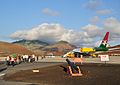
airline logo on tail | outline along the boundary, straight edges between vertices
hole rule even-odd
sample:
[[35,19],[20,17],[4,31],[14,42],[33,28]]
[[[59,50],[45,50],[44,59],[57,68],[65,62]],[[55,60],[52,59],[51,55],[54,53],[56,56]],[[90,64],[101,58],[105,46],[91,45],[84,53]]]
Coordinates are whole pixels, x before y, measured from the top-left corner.
[[106,33],[102,41],[102,42],[99,47],[93,48],[97,51],[108,51],[107,45],[108,47],[108,42],[109,32],[106,32]]
[[108,31],[102,41],[103,44],[107,44],[109,35],[109,33]]
[[[106,34],[103,39],[101,44],[105,46],[106,47],[108,43],[109,32],[106,32]],[[100,46],[101,46],[101,45],[100,44]]]

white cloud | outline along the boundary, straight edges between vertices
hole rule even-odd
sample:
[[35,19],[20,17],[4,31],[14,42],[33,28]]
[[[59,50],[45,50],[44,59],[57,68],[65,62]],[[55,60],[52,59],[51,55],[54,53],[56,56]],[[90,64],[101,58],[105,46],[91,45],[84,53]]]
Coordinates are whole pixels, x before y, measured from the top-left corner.
[[85,26],[82,28],[86,33],[87,31],[88,36],[92,38],[96,37],[94,36],[98,36],[102,33],[101,32],[100,28],[95,25],[93,25],[89,24]]
[[[73,29],[67,29],[62,26],[59,24],[52,24],[44,23],[35,27],[31,28],[33,29],[27,30],[23,30],[17,31],[14,33],[10,35],[12,39],[19,39],[17,40],[21,39],[34,40],[39,40],[47,42],[51,42],[52,43],[62,40],[67,41],[72,44],[79,46],[94,46],[96,41],[96,40],[100,40],[104,38],[103,37],[104,36],[106,31],[109,31],[110,33],[110,40],[112,36],[113,37],[119,37],[120,35],[120,21],[119,21],[116,19],[112,17],[110,18],[108,18],[104,20],[103,25],[104,28],[101,28],[95,25],[89,24],[81,28],[81,30],[76,30],[76,31]],[[115,38],[114,42],[116,40]],[[103,36],[101,37],[99,36]]]
[[43,13],[50,16],[59,16],[59,13],[56,11],[54,11],[48,8],[45,8],[42,10],[42,14]]
[[100,18],[97,16],[95,16],[91,18],[90,21],[91,23],[96,24],[96,23],[100,22]]
[[96,10],[101,3],[100,1],[96,0],[89,0],[89,2],[85,4],[84,3],[84,7],[86,7],[88,9],[92,10]]
[[104,9],[102,10],[98,10],[97,9],[96,14],[101,15],[111,14],[112,12],[112,11],[108,9]]
[[10,35],[11,38],[14,39],[20,39],[35,40],[39,40],[53,43],[61,40],[67,41],[71,43],[79,46],[85,44],[90,44],[92,41],[92,39],[89,35],[89,31],[85,32],[86,31],[81,31],[79,30],[75,31],[71,29],[69,29],[69,30],[65,28],[59,24],[52,24],[44,23],[42,24],[37,26],[29,30],[24,30],[18,31]]
[[19,39],[35,40],[38,40],[36,39],[50,42],[55,42],[55,41],[60,39],[60,36],[63,35],[61,34],[65,32],[65,29],[61,26],[58,24],[50,24],[44,23],[40,25],[38,25],[38,26],[31,29],[32,30],[18,31],[16,32],[11,35],[12,38]]
[[104,24],[104,28],[106,28],[103,30],[108,31],[110,32],[110,36],[109,39],[112,43],[113,41],[115,45],[115,41],[117,43],[120,39],[120,21],[119,21],[115,18],[114,17],[110,17],[110,18],[105,19],[103,23]]
[[120,21],[119,21],[115,18],[114,17],[110,17],[110,18],[105,19],[103,23],[105,28],[107,29],[105,30],[107,30],[114,34],[120,34]]

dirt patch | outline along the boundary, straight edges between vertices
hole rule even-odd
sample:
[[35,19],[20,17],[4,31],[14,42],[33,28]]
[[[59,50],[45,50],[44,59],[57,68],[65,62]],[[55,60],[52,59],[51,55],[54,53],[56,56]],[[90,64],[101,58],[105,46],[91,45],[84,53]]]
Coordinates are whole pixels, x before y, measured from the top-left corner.
[[40,83],[42,85],[72,85],[120,85],[120,65],[106,64],[107,65],[103,64],[85,64],[81,65],[77,64],[80,66],[82,74],[84,75],[80,77],[73,77],[66,73],[66,69],[67,65],[65,64],[61,65],[53,66],[45,68],[40,68],[38,73],[33,73],[32,70],[30,70],[20,71],[10,76],[8,76],[6,75],[4,79],[6,80],[13,81],[19,81],[35,83]]

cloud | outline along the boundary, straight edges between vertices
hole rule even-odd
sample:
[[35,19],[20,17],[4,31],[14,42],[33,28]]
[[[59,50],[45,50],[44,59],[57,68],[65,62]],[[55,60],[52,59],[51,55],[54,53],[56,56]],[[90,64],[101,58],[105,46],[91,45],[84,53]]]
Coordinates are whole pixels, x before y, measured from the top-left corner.
[[104,9],[102,10],[98,10],[97,9],[96,14],[101,15],[111,14],[112,12],[112,11],[108,9]]
[[120,21],[119,21],[115,18],[114,17],[110,17],[110,18],[105,19],[103,23],[105,28],[107,28],[105,29],[115,34],[120,34]]
[[110,18],[105,19],[103,23],[105,29],[103,30],[108,31],[110,32],[110,36],[109,40],[115,43],[116,41],[117,43],[120,39],[120,21],[119,21],[115,18],[114,17],[110,17]]
[[89,44],[93,41],[92,40],[88,35],[86,32],[82,31],[77,31],[77,32],[72,30],[68,30],[66,34],[65,32],[61,37],[61,40],[65,40],[66,42],[66,40],[71,43],[78,46],[83,46],[85,44]]
[[[48,24],[48,23],[43,23],[43,24],[37,26],[32,28],[32,29],[29,30],[20,30],[20,31],[17,31],[13,33],[10,36],[12,39],[16,39],[19,40],[19,39],[26,39],[26,40],[41,40],[41,41],[49,42],[49,43],[54,43],[54,42],[60,41],[60,40],[68,41],[70,43],[78,46],[81,46],[86,44],[88,45],[89,44],[90,45],[93,42],[93,39],[92,39],[93,37],[96,37],[96,36],[92,36],[92,38],[91,37],[90,34],[92,34],[92,35],[96,32],[90,31],[89,28],[84,28],[84,30],[83,31],[77,30],[76,32],[75,30],[72,29],[67,29],[62,26],[60,24]],[[95,29],[94,26],[90,26],[93,27],[92,29],[95,31],[97,30],[97,28]],[[94,33],[92,34],[92,32]],[[86,32],[86,31],[88,31]],[[95,34],[96,35],[96,34]]]
[[48,8],[45,8],[42,10],[42,14],[43,13],[50,16],[59,16],[59,13],[56,11],[54,11]]
[[36,39],[49,42],[55,42],[55,41],[60,39],[60,36],[63,35],[61,34],[65,32],[65,29],[61,26],[58,24],[52,24],[44,23],[42,24],[32,28],[31,30],[18,31],[12,34],[11,35],[12,38],[17,39],[21,39],[34,40],[38,40]]
[[96,10],[101,3],[100,1],[96,0],[89,0],[89,2],[83,5],[85,8],[92,10]]
[[83,26],[80,30],[76,30],[72,29],[64,28],[62,25],[54,23],[53,24],[45,23],[39,25],[28,30],[20,30],[15,32],[10,35],[11,38],[13,39],[17,39],[17,40],[21,39],[34,40],[39,40],[51,43],[57,42],[61,40],[67,41],[72,44],[76,45],[80,47],[86,46],[87,47],[91,46],[95,46],[96,41],[101,40],[102,40],[104,35],[105,35],[105,32],[109,31],[110,33],[110,39],[108,40],[111,40],[115,42],[119,40],[114,38],[119,38],[120,34],[120,21],[119,21],[115,18],[114,17],[110,17],[110,18],[105,19],[103,23],[103,26],[101,27],[95,25],[89,24],[85,26]]
[[100,22],[100,18],[97,16],[95,16],[91,18],[90,21],[91,23],[96,24],[99,22]]
[[82,26],[82,31],[83,29],[86,33],[87,31],[88,36],[92,38],[97,37],[95,36],[100,36],[101,32],[100,28],[98,26],[89,24],[87,25],[83,27]]

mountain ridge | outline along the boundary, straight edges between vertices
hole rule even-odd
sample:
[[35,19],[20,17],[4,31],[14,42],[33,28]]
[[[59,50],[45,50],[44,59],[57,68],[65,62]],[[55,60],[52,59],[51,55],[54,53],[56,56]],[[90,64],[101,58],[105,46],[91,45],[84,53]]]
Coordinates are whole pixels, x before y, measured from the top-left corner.
[[[30,50],[34,51],[36,53],[37,51],[37,54],[41,54],[39,53],[43,54],[48,55],[46,54],[53,53],[55,55],[62,55],[67,52],[74,49],[75,47],[76,49],[76,46],[71,44],[66,41],[59,41],[55,43],[51,44],[41,41],[37,40],[21,40],[23,41],[12,42],[15,44],[20,44],[24,46]],[[27,43],[27,44],[24,43],[28,42]]]
[[18,41],[12,42],[13,44],[15,43],[24,44],[22,45],[27,44],[38,44],[49,45],[48,43],[38,40],[28,40],[22,39],[24,40],[20,40]]

